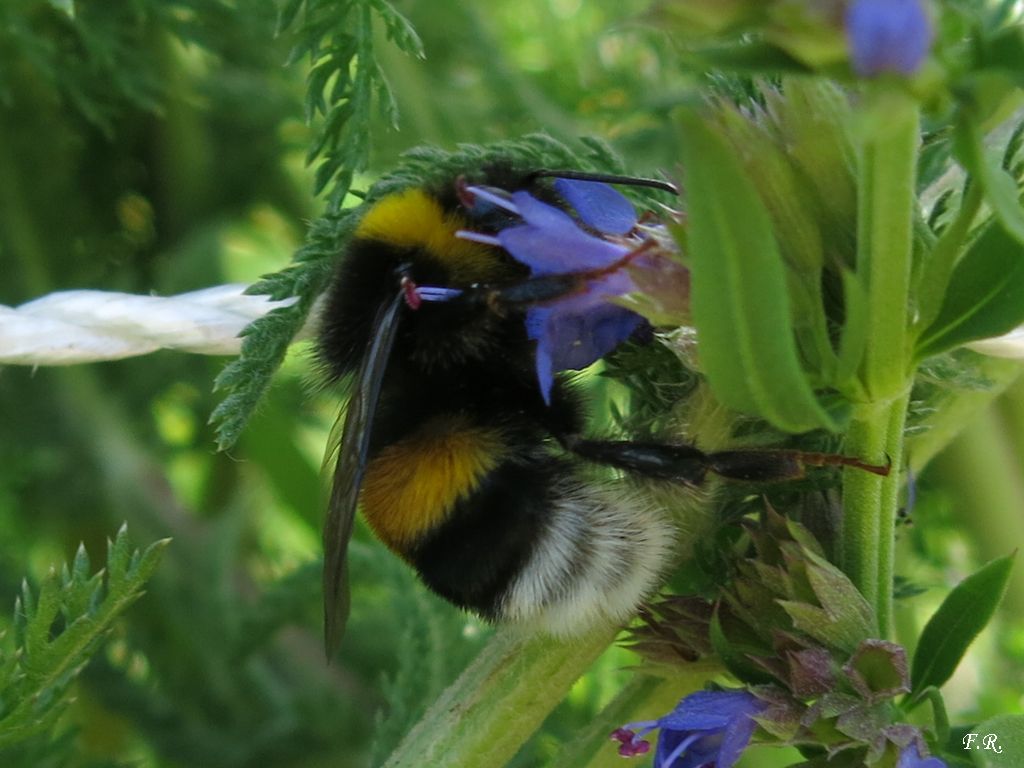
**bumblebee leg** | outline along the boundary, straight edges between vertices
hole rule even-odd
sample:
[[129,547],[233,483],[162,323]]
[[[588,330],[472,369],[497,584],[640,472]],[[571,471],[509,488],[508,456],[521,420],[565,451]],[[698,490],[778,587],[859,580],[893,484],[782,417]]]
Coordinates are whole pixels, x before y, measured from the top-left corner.
[[708,470],[726,479],[757,482],[774,482],[799,479],[805,476],[807,466],[847,466],[884,476],[890,473],[890,465],[875,465],[866,463],[858,459],[838,454],[817,453],[788,450],[737,450],[716,452],[708,455]]
[[679,482],[696,486],[702,484],[709,468],[709,457],[697,448],[686,445],[649,442],[588,440],[574,435],[558,437],[563,446],[573,454],[592,462],[611,466],[651,478]]
[[847,466],[884,476],[890,472],[890,465],[873,465],[852,457],[835,454],[805,452],[790,450],[743,450],[723,451],[706,454],[695,447],[686,445],[649,442],[588,440],[574,435],[561,435],[559,440],[565,449],[589,461],[614,467],[652,478],[701,486],[708,471],[730,480],[767,483],[799,479],[804,477],[808,466]]

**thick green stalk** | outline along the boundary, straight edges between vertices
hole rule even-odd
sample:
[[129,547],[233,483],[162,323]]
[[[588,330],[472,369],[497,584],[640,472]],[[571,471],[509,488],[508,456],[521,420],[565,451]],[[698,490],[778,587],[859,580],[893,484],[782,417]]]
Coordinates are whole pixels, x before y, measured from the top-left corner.
[[476,659],[440,697],[399,745],[386,763],[384,768],[420,768],[424,766],[444,766],[448,768],[493,768],[506,764],[563,698],[573,684],[615,637],[618,628],[602,629],[570,642],[539,636],[524,638],[520,629],[506,625],[499,631]]
[[886,479],[858,470],[846,471],[844,481],[843,568],[875,609],[881,636],[887,636],[891,628],[894,539],[904,428],[910,383],[908,324],[917,157],[919,146],[919,109],[908,96],[880,87],[866,94],[866,117],[862,127],[859,151],[857,276],[867,288],[869,333],[860,375],[871,400],[856,408],[847,437],[846,452],[870,462],[891,462],[893,470]]
[[844,570],[876,610],[880,637],[888,637],[892,626],[895,526],[899,503],[900,471],[903,459],[903,432],[909,398],[909,394],[883,405],[870,404],[859,408],[853,419],[846,439],[845,450],[848,454],[883,463],[890,460],[892,469],[886,478],[855,469],[844,472],[843,490],[844,510],[842,545]]
[[909,384],[909,353],[908,346],[909,294],[912,260],[912,237],[916,203],[915,186],[917,159],[920,141],[918,105],[906,95],[882,89],[868,94],[867,116],[859,149],[857,274],[867,288],[869,333],[861,375],[872,401],[886,403],[901,397]]

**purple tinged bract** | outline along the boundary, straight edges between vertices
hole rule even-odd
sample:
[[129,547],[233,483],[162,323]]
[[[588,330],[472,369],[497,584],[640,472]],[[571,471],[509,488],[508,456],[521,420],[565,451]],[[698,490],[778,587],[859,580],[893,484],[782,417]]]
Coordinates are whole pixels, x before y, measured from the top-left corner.
[[886,72],[909,75],[917,71],[927,55],[932,41],[932,26],[921,0],[852,0],[847,9],[845,19],[846,35],[850,45],[853,69],[859,76],[872,77]]
[[659,734],[652,768],[732,768],[748,745],[757,725],[753,717],[765,709],[765,704],[747,691],[700,691],[683,698],[672,712],[656,720],[629,724],[613,732],[612,739],[620,742],[619,754],[628,757],[645,752],[643,736],[658,728]]

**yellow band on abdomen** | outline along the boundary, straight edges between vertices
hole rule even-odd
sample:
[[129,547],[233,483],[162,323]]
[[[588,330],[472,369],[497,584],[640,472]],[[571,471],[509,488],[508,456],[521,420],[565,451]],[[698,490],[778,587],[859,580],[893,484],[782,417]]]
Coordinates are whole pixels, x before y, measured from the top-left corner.
[[383,449],[367,466],[361,494],[364,513],[370,525],[385,544],[402,555],[423,536],[443,523],[451,513],[459,500],[469,495],[479,486],[485,475],[499,464],[505,452],[502,436],[498,430],[474,426],[461,417],[438,417],[427,422],[411,435]]

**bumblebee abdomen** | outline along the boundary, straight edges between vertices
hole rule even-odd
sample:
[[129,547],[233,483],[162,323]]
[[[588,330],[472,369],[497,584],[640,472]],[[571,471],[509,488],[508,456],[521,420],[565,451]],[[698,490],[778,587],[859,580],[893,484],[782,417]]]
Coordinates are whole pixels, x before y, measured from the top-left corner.
[[429,418],[411,433],[380,450],[367,465],[361,496],[365,516],[379,538],[393,550],[403,556],[420,540],[445,523],[460,501],[474,494],[483,480],[502,460],[507,451],[502,430],[472,424],[463,416]]
[[583,477],[578,462],[553,454],[537,437],[513,429],[473,424],[463,415],[446,415],[427,420],[412,433],[380,450],[368,465],[362,499],[366,518],[383,541],[417,568],[426,586],[450,601],[490,619],[537,625],[554,634],[571,634],[599,622],[621,622],[633,614],[639,602],[656,587],[675,537],[668,522],[637,497]]

